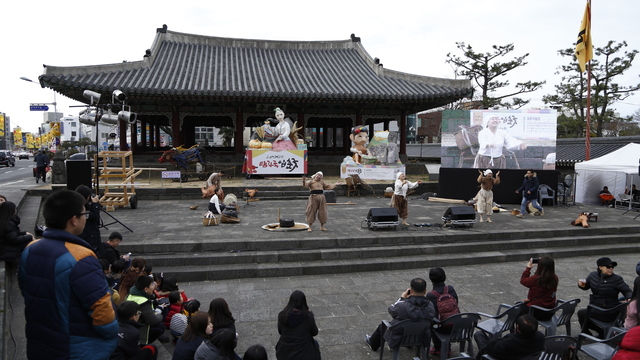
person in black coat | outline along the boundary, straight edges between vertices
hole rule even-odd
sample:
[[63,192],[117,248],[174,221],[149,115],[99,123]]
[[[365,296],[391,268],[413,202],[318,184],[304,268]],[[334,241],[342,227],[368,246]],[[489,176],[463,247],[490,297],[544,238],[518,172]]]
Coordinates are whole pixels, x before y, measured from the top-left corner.
[[[607,257],[602,257],[597,260],[597,270],[590,273],[585,281],[578,281],[579,288],[586,291],[590,289],[592,292],[589,299],[589,303],[599,307],[607,309],[612,308],[620,304],[619,297],[620,292],[628,301],[632,295],[632,291],[629,286],[625,283],[622,277],[614,273],[613,269],[617,266],[617,262],[613,261]],[[619,312],[605,314],[596,310],[592,310],[591,314],[592,318],[606,322],[614,321],[618,317]],[[578,313],[579,322],[582,328],[584,323],[587,309],[580,309]],[[600,328],[593,326],[590,321],[589,329],[598,331],[600,339],[606,336]]]
[[[458,295],[452,285],[445,285],[446,278],[446,274],[443,268],[438,267],[430,269],[429,278],[432,283],[433,289],[426,294],[426,298],[433,304],[435,312],[434,318],[438,319],[439,315],[437,302],[440,295],[444,294],[445,286],[447,289],[447,293],[454,297],[458,305],[459,303]],[[441,343],[438,337],[434,335],[431,337],[434,345],[430,350],[431,355],[440,355]],[[436,331],[442,333],[451,333],[451,327],[445,326],[441,326]]]
[[507,335],[503,337],[490,339],[489,335],[481,331],[475,332],[474,337],[478,347],[479,352],[476,358],[480,360],[484,354],[486,354],[498,360],[518,360],[526,356],[535,354],[544,350],[545,337],[541,332],[537,331],[538,327],[538,322],[531,314],[526,314],[516,318],[516,332]]
[[75,191],[81,194],[86,201],[85,208],[90,213],[83,231],[79,236],[88,243],[99,258],[101,257],[100,249],[101,245],[100,225],[101,223],[100,214],[101,204],[99,203],[99,199],[97,195],[93,195],[91,189],[84,185],[79,185]]
[[105,259],[112,265],[118,260],[122,260],[126,262],[128,268],[130,255],[128,254],[124,255],[120,255],[120,252],[116,249],[123,240],[122,234],[114,230],[109,236],[108,241],[102,243],[101,252],[100,258]]
[[320,360],[321,356],[318,342],[314,338],[318,333],[318,328],[315,322],[314,316],[308,307],[305,294],[302,291],[296,290],[291,295],[288,303],[278,316],[278,333],[281,335],[275,347],[277,360]]
[[19,230],[20,219],[16,213],[16,206],[13,202],[5,201],[0,204],[0,258],[5,259],[17,259],[28,243],[30,243],[34,238],[33,234]]
[[142,325],[138,321],[141,314],[138,304],[132,301],[123,301],[117,308],[118,321],[119,325],[118,336],[118,345],[114,353],[110,356],[110,360],[155,360],[157,357],[157,348],[153,345],[147,345],[141,348],[138,344],[140,339],[140,334],[139,329]]
[[538,196],[539,180],[536,173],[530,170],[528,170],[525,175],[522,186],[514,192],[518,193],[522,192],[521,213],[516,217],[523,218],[526,213],[526,208],[527,202],[531,202],[532,206],[538,210],[542,214],[544,214],[543,208],[538,204],[537,200]]

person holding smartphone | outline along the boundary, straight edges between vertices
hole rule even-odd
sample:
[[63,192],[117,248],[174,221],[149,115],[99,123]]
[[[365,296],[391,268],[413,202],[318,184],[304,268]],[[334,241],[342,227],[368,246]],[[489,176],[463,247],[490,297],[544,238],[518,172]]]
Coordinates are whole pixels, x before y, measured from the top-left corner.
[[[524,301],[524,305],[521,309],[521,314],[529,313],[530,306],[534,305],[549,309],[553,309],[557,304],[556,293],[559,279],[555,272],[555,261],[550,257],[544,256],[540,258],[531,258],[521,276],[520,283],[529,289],[527,297]],[[535,310],[533,316],[538,320],[548,320],[554,315],[551,313],[543,312]],[[535,273],[531,276],[531,272],[534,265],[538,265]]]

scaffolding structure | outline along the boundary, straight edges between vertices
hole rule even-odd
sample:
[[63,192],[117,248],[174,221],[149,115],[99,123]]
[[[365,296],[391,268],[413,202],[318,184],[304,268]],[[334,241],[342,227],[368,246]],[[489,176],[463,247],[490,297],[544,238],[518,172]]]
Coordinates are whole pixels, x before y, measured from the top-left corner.
[[100,151],[94,158],[94,165],[99,174],[98,178],[94,177],[94,188],[104,187],[104,192],[99,202],[106,207],[107,211],[113,211],[116,207],[124,207],[128,205],[133,209],[137,209],[137,201],[135,186],[136,177],[140,175],[143,170],[134,168],[133,161],[133,153],[130,151]]

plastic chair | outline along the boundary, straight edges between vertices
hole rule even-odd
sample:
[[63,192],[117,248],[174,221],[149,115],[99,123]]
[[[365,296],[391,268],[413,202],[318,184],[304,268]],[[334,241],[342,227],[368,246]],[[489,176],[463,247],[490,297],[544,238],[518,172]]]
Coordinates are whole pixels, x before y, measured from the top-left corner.
[[[523,304],[512,305],[504,304],[505,303],[499,305],[498,309],[495,316],[487,315],[489,314],[479,313],[479,314],[490,319],[482,321],[476,327],[487,334],[492,338],[501,337],[505,331],[509,331],[513,333],[515,321],[520,314],[520,309]],[[504,312],[500,314],[501,308],[507,308]]]
[[[545,328],[545,336],[554,336],[558,327],[564,325],[566,328],[566,334],[571,336],[571,318],[574,313],[578,303],[580,303],[581,299],[572,299],[567,301],[559,299],[557,302],[559,305],[552,309],[543,308],[535,305],[531,305],[529,313],[533,314],[535,308],[539,312],[550,313],[554,314],[552,318],[548,320],[538,320],[539,325]],[[561,315],[556,315],[559,311]]]
[[552,206],[555,206],[555,201],[556,195],[555,197],[556,192],[552,188],[547,185],[543,184],[540,184],[538,188],[538,202],[542,207],[544,199],[550,199],[552,203]]
[[[591,323],[597,327],[603,330],[602,333],[607,334],[611,328],[616,327],[623,328],[626,315],[626,309],[629,303],[625,302],[619,304],[612,308],[606,309],[593,305],[592,304],[588,305],[581,331],[583,333],[588,333],[588,324]],[[612,314],[618,312],[618,316],[612,322],[607,322],[591,318],[591,313],[593,310],[597,310],[604,314]]]
[[447,357],[451,343],[456,342],[460,343],[460,352],[464,351],[465,343],[468,343],[467,352],[472,357],[474,356],[472,339],[474,330],[480,319],[480,314],[476,313],[462,313],[453,315],[442,321],[438,321],[434,322],[434,331],[438,327],[444,326],[451,327],[451,333],[442,333],[435,331],[431,332],[432,336],[437,336],[441,343],[440,355],[441,360],[445,360]]
[[[574,359],[577,359],[577,354],[581,352],[591,358],[598,360],[610,360],[617,350],[617,347],[626,333],[626,329],[613,327],[610,328],[606,339],[600,339],[584,333],[579,334],[578,337]],[[585,341],[589,341],[590,342],[585,344]]]
[[562,335],[558,336],[550,336],[546,337],[545,342],[545,349],[542,353],[539,358],[541,360],[562,360],[571,347],[576,345],[577,339],[574,337],[566,335]]
[[[396,334],[401,333],[402,337],[400,343],[392,349],[393,360],[398,360],[401,347],[416,347],[415,352],[416,357],[420,357],[421,360],[427,360],[427,349],[430,343],[430,337],[431,319],[407,319],[392,325],[387,321],[383,320],[389,331]],[[380,350],[380,360],[382,360],[384,351],[385,339],[383,335]]]

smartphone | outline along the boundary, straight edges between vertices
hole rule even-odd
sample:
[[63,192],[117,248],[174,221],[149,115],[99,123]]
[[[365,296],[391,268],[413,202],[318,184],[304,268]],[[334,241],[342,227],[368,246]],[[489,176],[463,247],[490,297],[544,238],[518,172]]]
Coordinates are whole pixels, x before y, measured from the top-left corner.
[[539,262],[540,258],[533,258],[532,261],[533,264],[537,264]]

